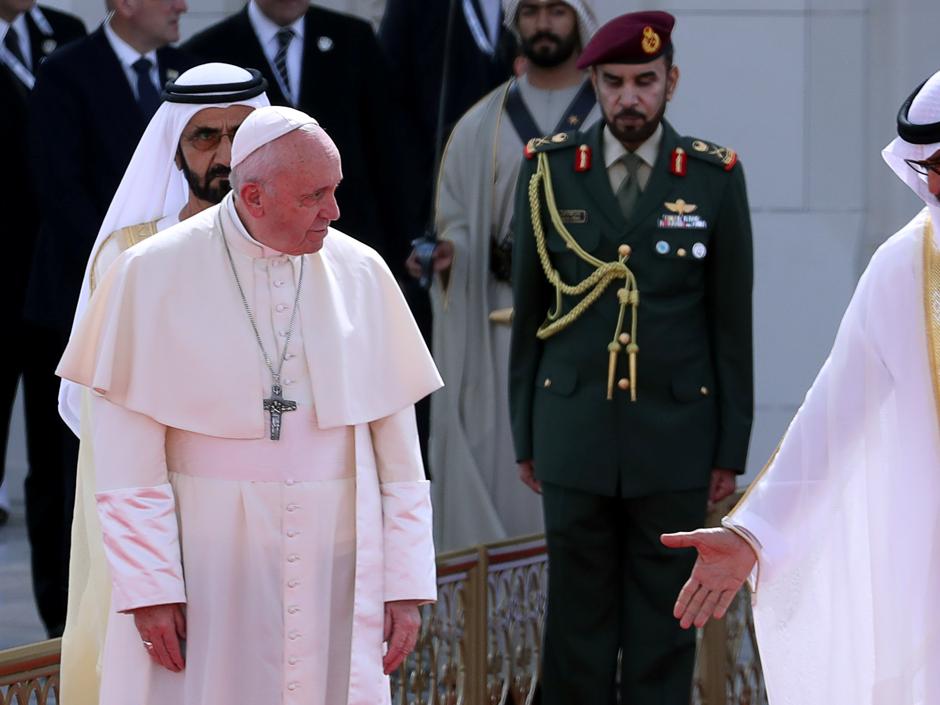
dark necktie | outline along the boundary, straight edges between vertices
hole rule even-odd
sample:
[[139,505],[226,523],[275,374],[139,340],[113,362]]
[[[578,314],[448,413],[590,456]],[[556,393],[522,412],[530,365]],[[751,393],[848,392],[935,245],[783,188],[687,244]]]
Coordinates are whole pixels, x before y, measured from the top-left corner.
[[287,54],[290,44],[294,37],[294,30],[288,27],[279,29],[276,36],[278,47],[274,60],[274,64],[281,80],[285,91],[285,98],[291,103],[293,103],[291,86],[287,68]]
[[625,220],[629,220],[632,214],[641,193],[638,177],[639,168],[642,161],[640,157],[634,153],[628,152],[621,157],[621,162],[625,165],[628,175],[621,184],[616,195],[617,200],[619,204]]
[[145,119],[149,121],[156,111],[160,103],[160,98],[151,78],[150,74],[153,64],[149,59],[142,57],[131,65],[137,75],[137,84],[138,102]]
[[28,69],[29,65],[25,59],[21,46],[19,36],[14,26],[10,25],[3,40],[4,45],[10,52],[22,65]]

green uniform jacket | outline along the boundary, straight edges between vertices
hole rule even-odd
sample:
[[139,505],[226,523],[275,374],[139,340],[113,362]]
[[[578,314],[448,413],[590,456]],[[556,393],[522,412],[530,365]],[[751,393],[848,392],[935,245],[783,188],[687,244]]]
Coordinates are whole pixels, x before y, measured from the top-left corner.
[[[615,385],[613,400],[607,400],[608,346],[616,330],[619,307],[616,293],[624,280],[615,281],[581,317],[552,337],[540,342],[535,334],[555,302],[555,290],[547,280],[537,254],[527,190],[538,158],[524,162],[516,195],[513,264],[514,311],[510,368],[510,402],[515,448],[518,460],[534,459],[538,479],[599,495],[632,497],[707,486],[712,467],[744,471],[753,412],[752,331],[752,238],[744,175],[732,152],[700,140],[680,137],[666,122],[657,163],[628,223],[623,218],[604,165],[601,122],[588,131],[542,141],[535,151],[547,151],[556,202],[570,233],[584,249],[602,261],[616,261],[621,243],[633,248],[627,263],[636,277],[640,297],[637,336],[637,402]],[[566,284],[577,284],[595,269],[568,249],[551,224],[542,191],[539,198],[550,258]],[[593,164],[586,172],[574,169],[581,144],[590,147]],[[676,146],[686,150],[685,175],[670,173]],[[619,354],[616,379],[628,377],[627,357]],[[581,297],[563,297],[563,313],[571,309]],[[624,330],[630,332],[628,308]]]

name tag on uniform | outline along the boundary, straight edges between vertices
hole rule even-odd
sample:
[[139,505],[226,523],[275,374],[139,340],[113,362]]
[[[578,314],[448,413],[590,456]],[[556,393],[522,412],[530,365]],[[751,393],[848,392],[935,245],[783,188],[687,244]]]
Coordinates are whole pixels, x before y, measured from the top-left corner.
[[587,210],[574,209],[572,210],[558,210],[562,223],[582,224],[586,223],[588,219]]

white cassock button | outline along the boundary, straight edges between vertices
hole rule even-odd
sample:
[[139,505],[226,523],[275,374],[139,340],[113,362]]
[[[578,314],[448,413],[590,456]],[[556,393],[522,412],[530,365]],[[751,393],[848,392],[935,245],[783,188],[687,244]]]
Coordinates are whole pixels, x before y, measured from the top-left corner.
[[295,380],[291,379],[285,379],[284,382],[285,385],[291,385],[295,383]]
[[299,684],[295,682],[292,682],[288,684],[288,688],[291,692],[297,689]]
[[282,337],[286,337],[288,334],[288,332],[286,331],[278,331],[278,335]]
[[286,505],[286,509],[288,512],[292,512],[299,508],[299,505],[293,503]]
[[274,286],[279,288],[283,286],[284,286],[285,282],[284,280],[275,280],[273,283]]
[[287,561],[290,563],[294,563],[300,560],[300,556],[296,554],[291,554],[287,557]]
[[288,634],[288,638],[291,640],[295,640],[299,638],[300,638],[301,634],[299,631],[295,630],[291,630]]
[[295,665],[298,663],[298,659],[299,658],[292,656],[288,658],[288,664],[291,665]]
[[287,610],[289,614],[295,614],[299,612],[300,608],[296,606],[289,606]]
[[285,354],[285,360],[290,360],[297,356],[296,355],[288,352],[288,353]]
[[287,586],[290,588],[294,588],[298,586],[299,585],[299,581],[295,579],[292,579],[287,582]]
[[299,532],[295,530],[292,530],[287,532],[287,537],[292,538],[296,537],[299,533]]
[[289,486],[293,486],[295,484],[295,480],[291,479],[287,479],[285,482],[285,484]]
[[281,303],[276,306],[276,311],[282,313],[286,311],[287,311],[288,307],[286,304]]

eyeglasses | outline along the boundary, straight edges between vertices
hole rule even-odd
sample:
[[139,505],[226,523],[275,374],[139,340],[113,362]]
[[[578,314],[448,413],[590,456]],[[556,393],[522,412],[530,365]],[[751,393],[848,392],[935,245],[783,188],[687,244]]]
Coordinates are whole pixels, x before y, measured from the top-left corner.
[[226,131],[214,128],[197,128],[192,134],[182,136],[192,147],[198,151],[209,151],[218,147],[223,137],[227,136],[232,142],[240,125]]
[[940,161],[921,161],[910,159],[904,159],[905,163],[917,173],[921,175],[928,175],[929,171],[940,176]]

